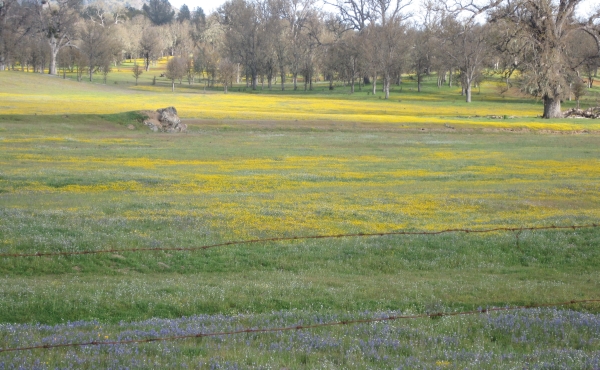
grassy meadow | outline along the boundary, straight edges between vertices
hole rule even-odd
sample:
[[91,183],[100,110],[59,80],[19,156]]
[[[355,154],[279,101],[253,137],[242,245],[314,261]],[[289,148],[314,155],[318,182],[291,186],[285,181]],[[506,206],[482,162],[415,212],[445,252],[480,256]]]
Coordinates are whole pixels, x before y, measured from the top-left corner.
[[[0,72],[0,254],[121,249],[118,253],[54,257],[0,258],[0,348],[99,340],[116,340],[304,324],[401,314],[412,314],[600,298],[600,229],[554,230],[536,232],[369,237],[260,243],[193,251],[126,252],[131,248],[194,247],[235,240],[327,234],[560,225],[599,223],[600,217],[600,123],[588,120],[541,120],[542,104],[511,91],[501,96],[493,80],[483,84],[469,106],[453,88],[437,89],[433,78],[419,95],[408,76],[389,101],[368,94],[369,85],[351,96],[346,87],[317,84],[313,92],[247,91],[240,84],[227,95],[199,84],[177,86],[174,94],[165,80],[150,84],[155,71],[143,74],[138,87],[124,65],[102,85],[16,71]],[[283,333],[238,335],[158,343],[0,353],[0,369],[25,368],[272,368],[431,369],[454,368],[598,368],[600,360],[600,305],[591,303],[558,308],[368,324]],[[147,129],[133,111],[165,107],[174,105],[189,127],[187,134],[156,134]],[[600,90],[593,88],[582,105],[596,105]]]
[[[417,93],[416,81],[407,76],[401,86],[392,86],[390,100],[385,100],[380,90],[373,96],[369,85],[360,90],[357,85],[355,94],[349,94],[349,87],[338,86],[331,92],[327,82],[315,84],[313,90],[305,92],[301,83],[295,92],[291,84],[286,85],[286,91],[280,91],[279,84],[253,91],[243,85],[235,85],[224,95],[220,86],[207,89],[204,82],[190,85],[185,80],[172,94],[170,80],[160,76],[167,60],[162,60],[159,65],[142,75],[137,87],[131,73],[132,63],[125,63],[109,75],[105,86],[102,82],[102,76],[96,75],[93,83],[85,79],[78,83],[74,74],[66,74],[67,80],[31,73],[11,71],[1,76],[0,109],[4,115],[36,114],[41,115],[70,114],[111,114],[148,109],[171,105],[177,108],[182,118],[196,118],[218,120],[227,120],[360,122],[407,128],[428,127],[482,128],[492,130],[600,131],[599,123],[569,119],[548,121],[537,118],[543,110],[542,103],[522,94],[515,88],[503,94],[499,93],[505,87],[495,79],[488,79],[472,92],[475,104],[466,103],[460,93],[460,86],[436,88],[436,76],[429,78],[423,85],[423,93]],[[596,87],[582,98],[582,108],[600,105],[600,89]],[[575,107],[575,101],[566,101],[562,108]],[[496,119],[489,116],[502,117],[508,119]],[[156,76],[156,85],[151,84]]]

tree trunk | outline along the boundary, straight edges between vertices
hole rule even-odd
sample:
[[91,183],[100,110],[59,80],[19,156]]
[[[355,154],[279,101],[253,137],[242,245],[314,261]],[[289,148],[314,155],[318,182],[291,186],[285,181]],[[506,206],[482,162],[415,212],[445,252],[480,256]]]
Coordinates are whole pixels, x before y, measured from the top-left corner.
[[51,59],[49,65],[49,74],[54,75],[58,74],[57,73],[56,68],[56,53],[52,52],[51,55]]
[[351,93],[354,93],[355,91],[355,85],[356,67],[356,60],[353,56],[351,59],[352,59],[351,64],[352,62],[352,69],[351,74],[352,72],[351,79]]
[[543,118],[549,119],[552,118],[562,118],[561,106],[560,97],[552,97],[544,96],[543,100],[544,102],[544,109]]
[[298,90],[297,89],[297,74],[295,74],[293,75],[293,79],[294,91]]
[[174,92],[175,82],[176,81],[172,80],[172,92]]
[[258,75],[255,70],[252,70],[251,72],[252,74],[251,79],[252,77],[251,87],[252,85],[252,90],[256,90],[257,89],[258,81]]
[[421,92],[421,74],[417,74],[417,82],[418,92]]
[[373,76],[372,90],[372,94],[375,95],[376,93],[376,87],[377,75],[375,72]]
[[227,94],[228,90],[228,84],[226,83],[224,83],[224,93]]
[[[51,37],[49,40],[50,52],[50,57],[49,70],[49,74],[53,75],[57,75],[56,64],[57,55],[60,49],[58,42],[55,37]],[[42,72],[43,74],[43,69]]]
[[384,82],[384,86],[385,98],[386,100],[389,99],[390,83],[390,77],[388,76],[389,77],[385,77]]
[[471,101],[472,90],[471,83],[467,82],[464,91],[465,89],[466,101],[468,103],[472,102]]

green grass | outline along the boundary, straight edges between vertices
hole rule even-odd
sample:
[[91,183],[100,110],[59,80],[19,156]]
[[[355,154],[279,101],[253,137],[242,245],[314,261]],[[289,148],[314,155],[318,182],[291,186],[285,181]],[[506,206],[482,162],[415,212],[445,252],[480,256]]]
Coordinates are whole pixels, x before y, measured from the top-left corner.
[[[84,332],[104,336],[96,327],[105,325],[107,335],[131,335],[123,325],[153,327],[141,320],[210,314],[218,322],[225,314],[241,317],[239,325],[270,326],[281,324],[278,317],[353,317],[394,310],[411,313],[466,310],[489,306],[519,305],[600,298],[600,229],[535,231],[518,234],[508,233],[367,237],[259,243],[193,251],[127,252],[130,248],[195,247],[234,240],[305,235],[478,228],[587,224],[600,221],[600,138],[599,134],[560,135],[542,131],[509,132],[485,125],[471,126],[483,118],[464,119],[445,112],[449,119],[468,122],[455,130],[438,124],[304,120],[187,119],[188,134],[155,134],[142,125],[140,114],[133,111],[46,114],[0,115],[0,254],[118,249],[123,251],[95,255],[15,258],[0,257],[0,331],[6,333],[0,347],[47,340],[63,327],[19,326],[15,330],[29,333],[14,343],[10,323],[62,324],[69,321],[94,320]],[[389,355],[420,359],[432,367],[445,367],[447,345],[458,354],[470,349],[498,354],[529,354],[544,343],[545,328],[531,328],[532,341],[518,342],[512,333],[490,327],[480,318],[426,320],[394,325],[390,329],[410,345],[377,349],[376,354],[356,349],[379,334],[380,326],[315,331],[306,337],[340,337],[347,351],[327,349],[303,356],[300,350],[277,355],[277,362],[260,353],[287,338],[275,336],[207,340],[202,347],[190,341],[169,343],[163,347],[141,346],[143,361],[158,356],[156,367],[180,360],[192,367],[231,361],[248,366],[312,367],[383,368],[393,366],[383,358]],[[545,345],[546,350],[583,350],[588,356],[598,352],[594,335],[578,329]],[[428,117],[434,117],[454,99],[427,84],[425,94],[437,101],[424,104],[416,92],[403,92],[415,107],[429,107]],[[79,92],[92,100],[96,95],[108,102],[134,94],[119,83],[115,88],[84,84]],[[378,98],[346,94],[339,89],[326,97],[333,102],[380,103]],[[44,352],[48,366],[66,366],[80,352]],[[60,91],[63,80],[26,76],[44,83],[35,99]],[[116,368],[112,355],[87,351],[88,361]],[[481,106],[504,111],[506,100],[488,89],[490,100]],[[26,100],[15,93],[27,84],[0,88],[23,108]],[[33,364],[33,357],[0,357],[0,362]],[[515,128],[537,120],[529,117],[508,119]],[[508,368],[526,363],[522,359],[491,363]],[[164,102],[167,91],[138,93]],[[598,304],[573,307],[598,314]],[[459,367],[474,364],[465,358],[451,363]],[[189,90],[186,97],[191,105],[200,96]],[[522,99],[526,111],[537,103]],[[298,99],[320,98],[316,91]],[[299,333],[288,340],[305,343]],[[584,343],[572,338],[592,336]],[[457,336],[461,344],[445,342]]]
[[[348,87],[340,86],[332,91],[328,90],[328,84],[324,82],[316,83],[313,91],[302,91],[267,89],[252,92],[243,86],[234,86],[230,94],[224,95],[218,88],[206,89],[202,83],[189,85],[183,84],[172,94],[169,82],[162,81],[154,85],[144,80],[138,87],[126,82],[131,78],[126,70],[114,73],[115,82],[106,85],[68,80],[38,74],[9,71],[0,75],[2,107],[4,114],[29,115],[113,114],[128,111],[153,110],[167,106],[175,106],[182,117],[221,120],[291,121],[312,122],[361,122],[396,128],[471,129],[507,130],[600,131],[600,127],[595,121],[567,119],[557,120],[544,120],[539,118],[543,108],[541,102],[522,94],[516,87],[500,95],[500,85],[496,79],[490,77],[474,95],[474,103],[465,103],[457,86],[436,88],[434,75],[424,83],[422,92],[416,92],[416,83],[407,76],[401,86],[394,86],[389,100],[382,99],[381,91],[373,95],[367,87],[350,95]],[[600,94],[598,87],[593,87],[581,102],[583,107],[598,105]],[[562,104],[564,109],[576,106],[574,101],[566,101]]]
[[[435,230],[453,227],[519,226],[597,222],[599,179],[593,169],[582,168],[571,173],[552,172],[552,167],[598,159],[598,137],[462,132],[420,132],[346,124],[339,125],[191,122],[188,135],[159,135],[123,127],[139,118],[132,113],[115,116],[3,117],[0,121],[3,139],[0,184],[0,249],[5,253],[149,247],[188,247],[258,237],[403,230]],[[395,236],[234,246],[195,252],[120,253],[69,257],[2,259],[0,317],[1,322],[46,322],[98,319],[104,322],[162,317],[172,318],[202,313],[267,312],[284,309],[339,311],[404,309],[423,311],[428,304],[438,303],[453,309],[469,309],[480,306],[533,303],[597,297],[600,232],[593,230],[530,232],[520,235],[520,251],[511,232],[479,236],[462,234],[421,237]],[[188,176],[220,175],[229,181],[213,191],[187,187]],[[319,158],[317,162],[288,166],[286,158]],[[413,212],[404,202],[416,199],[415,207],[432,202],[438,206]],[[503,168],[503,161],[509,162],[503,170],[489,174],[464,168]],[[549,161],[546,174],[533,172],[540,161]],[[518,162],[532,163],[521,173],[511,167]],[[409,170],[407,177],[390,177],[389,172]],[[112,189],[109,185],[131,182],[136,186]]]

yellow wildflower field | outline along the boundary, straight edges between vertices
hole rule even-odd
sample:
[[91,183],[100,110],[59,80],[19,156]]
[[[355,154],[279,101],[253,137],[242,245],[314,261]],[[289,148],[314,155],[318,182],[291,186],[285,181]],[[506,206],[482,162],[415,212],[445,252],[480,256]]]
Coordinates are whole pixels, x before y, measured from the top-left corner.
[[[182,118],[199,118],[217,120],[262,120],[368,122],[402,127],[406,125],[445,125],[480,128],[550,130],[561,131],[600,130],[600,124],[572,120],[544,121],[534,118],[541,112],[541,105],[532,101],[526,105],[515,98],[507,98],[499,102],[490,95],[487,99],[469,104],[458,100],[446,101],[435,95],[399,94],[388,101],[372,99],[359,99],[352,96],[336,95],[287,95],[205,92],[200,89],[180,88],[180,92],[173,93],[165,86],[137,86],[125,87],[83,83],[46,76],[18,72],[0,73],[0,85],[4,86],[0,91],[1,108],[4,114],[104,114],[143,110],[152,110],[167,106],[175,106]],[[487,116],[514,116],[518,118],[508,120],[491,119]]]
[[[277,156],[248,157],[240,148],[234,157],[184,158],[136,155],[130,150],[116,157],[94,150],[92,155],[73,156],[55,148],[49,153],[37,148],[35,142],[47,142],[62,145],[56,137],[0,139],[4,147],[0,161],[3,178],[0,182],[13,207],[19,207],[18,199],[23,197],[44,198],[53,207],[64,208],[64,204],[52,204],[54,198],[67,203],[77,203],[77,199],[107,199],[116,206],[129,202],[155,204],[158,200],[169,203],[168,207],[146,207],[120,210],[118,214],[128,220],[161,222],[184,216],[204,220],[206,226],[231,238],[352,232],[386,232],[404,229],[435,230],[449,228],[545,225],[554,223],[569,224],[600,219],[600,162],[599,158],[533,159],[521,152],[510,152],[497,145],[492,150],[468,149],[459,144],[451,150],[446,146],[408,145],[400,152],[330,155],[298,155],[279,152]],[[158,153],[175,149],[165,142],[131,137],[119,140],[80,138],[69,140],[70,145],[104,145],[106,151],[119,150],[124,142],[139,149],[145,144],[166,145]],[[107,216],[87,202],[71,213],[101,218]],[[295,135],[284,140],[290,143],[307,139]],[[57,185],[55,177],[71,179]],[[191,143],[199,138],[187,136],[186,142]],[[210,140],[224,140],[211,136]]]
[[[428,100],[405,99],[401,101],[357,100],[338,96],[294,95],[217,94],[191,90],[174,94],[159,89],[153,92],[79,83],[30,73],[0,73],[2,110],[7,114],[65,115],[59,124],[19,125],[18,121],[0,127],[0,191],[5,208],[28,209],[23,200],[42,202],[44,209],[65,212],[72,217],[107,218],[105,207],[131,222],[166,222],[175,218],[194,218],[226,239],[232,238],[351,232],[383,232],[404,229],[435,230],[448,228],[514,226],[596,221],[600,219],[600,158],[596,135],[564,136],[470,132],[419,132],[403,130],[404,121],[411,125],[461,122],[462,127],[502,127],[562,130],[592,130],[600,127],[594,123],[569,121],[462,119],[458,115],[488,115],[502,109],[505,115],[533,116],[539,107],[534,104],[440,103],[434,97]],[[175,105],[183,117],[211,118],[211,124],[194,121],[190,134],[169,136],[130,131],[120,126],[117,133],[79,124],[70,114],[104,114],[161,107]],[[241,119],[280,121],[266,128]],[[306,126],[295,122],[303,120],[314,122]],[[318,123],[340,121],[335,126]]]

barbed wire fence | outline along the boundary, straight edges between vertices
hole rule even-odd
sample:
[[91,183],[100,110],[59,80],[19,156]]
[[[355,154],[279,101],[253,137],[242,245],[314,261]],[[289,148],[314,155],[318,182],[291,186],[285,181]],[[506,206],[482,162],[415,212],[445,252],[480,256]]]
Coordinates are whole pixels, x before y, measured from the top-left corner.
[[360,233],[316,235],[280,237],[232,241],[207,245],[188,247],[166,247],[154,248],[106,249],[75,251],[49,252],[21,253],[0,253],[0,258],[43,257],[81,255],[132,252],[180,251],[191,251],[204,250],[227,246],[285,241],[295,241],[317,239],[328,239],[362,237],[373,237],[403,235],[437,235],[449,233],[467,233],[478,234],[498,232],[514,232],[516,239],[516,246],[520,251],[520,235],[525,231],[557,230],[595,228],[600,227],[600,224],[591,223],[593,224],[561,226],[554,225],[544,226],[522,227],[501,227],[485,229],[464,228],[448,229],[433,231],[402,231],[371,233]]
[[600,299],[589,299],[585,300],[574,300],[562,302],[533,304],[528,305],[505,307],[497,307],[467,311],[455,312],[442,312],[411,315],[396,315],[363,319],[337,321],[307,325],[299,325],[282,327],[260,328],[248,328],[229,331],[191,334],[187,335],[124,340],[120,341],[96,341],[69,343],[44,344],[22,347],[4,348],[0,348],[0,353],[9,352],[29,351],[39,349],[44,349],[46,350],[59,348],[112,345],[120,345],[172,341],[187,339],[224,336],[248,333],[260,334],[313,329],[327,327],[359,324],[412,319],[429,318],[483,314],[496,312],[538,308],[551,307],[590,303],[599,303]]
[[[96,341],[50,344],[42,344],[30,346],[6,348],[0,348],[0,353],[71,347],[100,346],[105,345],[120,345],[144,343],[172,341],[195,338],[226,336],[247,333],[270,333],[313,329],[326,327],[411,319],[430,318],[453,316],[460,316],[526,309],[564,306],[589,303],[600,303],[600,298],[549,303],[542,303],[518,306],[497,307],[467,311],[453,312],[441,312],[410,315],[398,315],[351,320],[337,321],[315,324],[265,328],[247,328],[229,331],[191,334],[187,335],[124,340],[120,341]],[[523,231],[556,230],[575,230],[589,228],[599,228],[600,224],[593,224],[561,226],[556,225],[525,227],[501,227],[485,229],[464,228],[460,229],[449,229],[434,231],[401,231],[378,233],[360,233],[300,236],[281,237],[235,241],[192,247],[134,248],[130,249],[107,249],[76,251],[21,253],[1,253],[0,258],[41,257],[102,254],[107,253],[138,252],[169,251],[195,251],[235,245],[254,244],[271,242],[360,237],[371,237],[401,235],[437,235],[449,233],[472,233],[477,234],[499,232],[511,232],[515,234],[517,248],[521,251],[520,242],[520,237]]]

